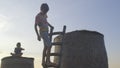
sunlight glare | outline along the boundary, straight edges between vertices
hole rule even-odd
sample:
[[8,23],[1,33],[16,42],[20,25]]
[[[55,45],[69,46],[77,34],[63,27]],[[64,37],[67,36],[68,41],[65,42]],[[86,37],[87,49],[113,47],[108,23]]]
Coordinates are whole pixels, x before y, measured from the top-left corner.
[[8,18],[6,16],[2,15],[0,15],[0,31],[6,30],[6,27],[7,29],[9,24],[8,23]]

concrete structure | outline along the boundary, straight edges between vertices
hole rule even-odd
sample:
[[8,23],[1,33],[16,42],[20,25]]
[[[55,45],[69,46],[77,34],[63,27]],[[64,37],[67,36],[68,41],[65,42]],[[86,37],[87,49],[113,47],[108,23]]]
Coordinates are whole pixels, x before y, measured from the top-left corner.
[[9,56],[11,57],[6,57],[2,59],[1,64],[1,68],[34,68],[34,62],[33,64],[34,59],[33,58],[21,57],[17,57]]
[[[104,38],[103,34],[93,31],[82,30],[80,31],[76,31],[65,34],[65,36],[62,48],[62,54],[61,59],[62,57],[60,68],[108,68],[108,63],[106,51],[104,42]],[[60,48],[59,50],[59,47],[56,47],[55,50],[57,52],[59,52]],[[58,37],[54,40],[58,42],[61,40],[57,39],[60,37]],[[59,58],[55,57],[55,60],[54,60],[56,63]]]

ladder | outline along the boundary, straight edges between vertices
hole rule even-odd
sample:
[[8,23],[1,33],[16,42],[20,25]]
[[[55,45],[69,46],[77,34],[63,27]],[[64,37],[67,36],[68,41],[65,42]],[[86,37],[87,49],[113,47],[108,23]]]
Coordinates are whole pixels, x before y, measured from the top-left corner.
[[[51,49],[53,45],[54,46],[60,46],[60,52],[58,53],[50,53],[50,56],[55,56],[59,57],[58,61],[58,65],[56,62],[57,66],[48,66],[46,65],[42,67],[45,68],[50,68],[48,67],[56,68],[60,68],[62,55],[62,47],[64,39],[64,37],[66,30],[66,26],[64,26],[63,29],[63,31],[59,32],[53,32],[53,29],[50,29],[50,33],[49,34],[50,40],[52,44]],[[62,39],[61,38],[61,42],[52,42],[52,36],[55,35],[61,35]]]

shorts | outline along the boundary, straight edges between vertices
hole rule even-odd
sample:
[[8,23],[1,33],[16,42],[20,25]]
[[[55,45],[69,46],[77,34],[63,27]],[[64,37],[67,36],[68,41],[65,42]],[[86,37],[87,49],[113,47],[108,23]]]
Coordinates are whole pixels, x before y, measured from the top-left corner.
[[47,31],[43,31],[43,33],[41,30],[40,34],[43,40],[44,44],[44,46],[50,47],[51,45],[51,43],[48,32]]

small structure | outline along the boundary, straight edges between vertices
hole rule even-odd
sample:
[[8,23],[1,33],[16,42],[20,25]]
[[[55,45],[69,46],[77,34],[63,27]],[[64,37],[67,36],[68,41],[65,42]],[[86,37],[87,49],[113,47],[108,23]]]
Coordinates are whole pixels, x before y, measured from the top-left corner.
[[21,43],[19,41],[16,45],[16,48],[14,49],[14,53],[11,53],[12,56],[21,57],[23,53],[22,54],[22,50],[23,50],[25,49],[21,48]]
[[4,57],[1,61],[1,68],[34,68],[34,62],[33,64],[34,58],[22,57],[15,57],[11,56],[9,57]]

